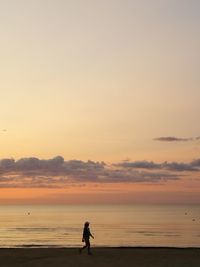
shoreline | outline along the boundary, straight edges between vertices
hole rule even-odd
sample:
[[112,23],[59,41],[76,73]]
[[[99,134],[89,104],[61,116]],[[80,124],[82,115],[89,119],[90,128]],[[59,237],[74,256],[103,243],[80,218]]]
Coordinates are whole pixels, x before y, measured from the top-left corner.
[[[190,246],[186,247],[187,246],[182,247],[176,246],[102,246],[104,245],[100,246],[91,245],[91,248],[99,250],[100,249],[173,249],[171,250],[176,249],[200,249],[200,244],[199,247],[195,246],[191,247]],[[0,250],[3,249],[78,249],[82,247],[82,243],[80,246],[68,246],[50,245],[36,245],[32,244],[30,245],[23,245],[3,247],[0,246]]]
[[[193,247],[187,246],[189,247],[183,246],[185,247],[173,246],[98,246],[92,245],[91,248],[94,249],[173,249],[196,249],[200,249],[200,245],[199,247],[191,246]],[[20,246],[6,247],[0,247],[0,251],[2,249],[78,249],[82,247],[83,246],[68,246],[50,245],[21,245],[23,246],[18,245]]]
[[166,267],[170,266],[181,267],[195,267],[200,266],[200,248],[186,248],[164,247],[92,247],[92,256],[88,255],[86,250],[79,254],[79,248],[43,248],[45,247],[35,248],[25,247],[27,248],[0,248],[0,253],[1,265],[4,267],[9,267],[13,266],[18,267],[52,267],[56,266],[61,267],[87,267],[130,267]]

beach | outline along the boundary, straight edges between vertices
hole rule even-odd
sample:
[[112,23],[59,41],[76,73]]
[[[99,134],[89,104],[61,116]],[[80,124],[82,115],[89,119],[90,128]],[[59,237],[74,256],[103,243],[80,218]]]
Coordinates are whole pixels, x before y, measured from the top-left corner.
[[200,266],[200,248],[150,248],[152,247],[144,248],[100,248],[92,248],[93,255],[87,255],[87,250],[80,254],[78,248],[4,248],[0,249],[0,256],[1,266],[5,267],[9,266],[22,267],[47,267],[45,266],[51,267],[55,266],[57,267],[68,266],[79,267],[77,266],[86,267],[94,266],[97,267],[119,267],[123,266],[124,267],[128,266],[133,267],[168,267],[166,266],[175,267],[196,267]]

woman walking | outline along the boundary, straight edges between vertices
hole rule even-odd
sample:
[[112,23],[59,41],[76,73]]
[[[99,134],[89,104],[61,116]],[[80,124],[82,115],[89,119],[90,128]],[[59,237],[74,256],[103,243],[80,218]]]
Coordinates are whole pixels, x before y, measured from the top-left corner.
[[82,253],[82,250],[86,248],[88,249],[88,255],[92,255],[91,251],[90,250],[90,235],[94,240],[94,236],[91,233],[89,227],[90,222],[89,224],[89,222],[85,222],[83,231],[82,242],[85,242],[85,244],[81,249],[80,247],[80,251],[79,249],[80,253]]

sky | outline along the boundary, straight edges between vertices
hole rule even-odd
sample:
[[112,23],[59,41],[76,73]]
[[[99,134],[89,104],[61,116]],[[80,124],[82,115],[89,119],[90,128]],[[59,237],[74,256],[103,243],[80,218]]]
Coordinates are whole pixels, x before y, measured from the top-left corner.
[[196,0],[83,0],[17,0],[0,0],[0,132],[0,204],[21,204],[32,203],[36,204],[109,203],[200,203],[200,126],[199,122],[200,106],[200,56],[199,52],[200,42],[200,2]]

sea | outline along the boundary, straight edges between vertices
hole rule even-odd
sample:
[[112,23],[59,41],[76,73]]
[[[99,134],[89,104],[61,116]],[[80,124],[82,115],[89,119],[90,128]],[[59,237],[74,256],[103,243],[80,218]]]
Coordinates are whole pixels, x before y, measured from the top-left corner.
[[54,206],[48,205],[44,206],[40,205],[26,206],[7,206],[0,206],[0,247],[4,248],[27,247],[78,247],[82,246],[82,233],[84,222],[89,220],[90,224],[90,230],[95,238],[90,240],[93,247],[150,247],[200,247],[200,205],[58,205]]

